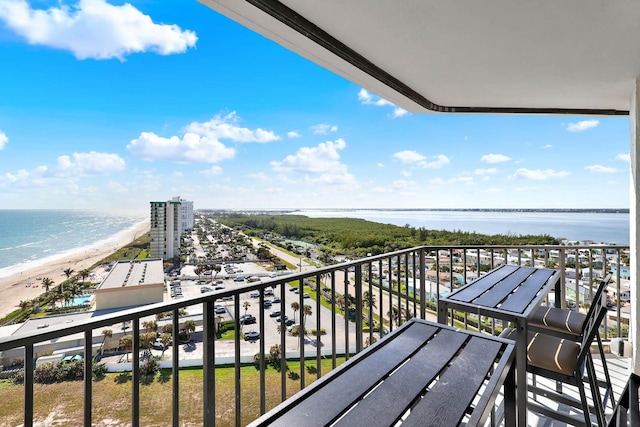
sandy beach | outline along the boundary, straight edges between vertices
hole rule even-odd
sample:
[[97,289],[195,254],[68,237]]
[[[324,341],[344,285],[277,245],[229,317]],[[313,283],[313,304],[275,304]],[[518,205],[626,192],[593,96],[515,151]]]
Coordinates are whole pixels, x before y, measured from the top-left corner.
[[0,318],[5,316],[19,307],[20,301],[33,299],[43,293],[44,289],[41,285],[41,280],[36,279],[47,277],[54,281],[54,287],[67,279],[62,270],[69,268],[74,270],[74,275],[85,268],[89,268],[114,252],[118,249],[127,245],[143,234],[149,231],[149,221],[141,224],[130,233],[128,233],[115,243],[95,247],[90,250],[57,260],[5,278],[0,278],[0,293],[2,297],[0,301]]

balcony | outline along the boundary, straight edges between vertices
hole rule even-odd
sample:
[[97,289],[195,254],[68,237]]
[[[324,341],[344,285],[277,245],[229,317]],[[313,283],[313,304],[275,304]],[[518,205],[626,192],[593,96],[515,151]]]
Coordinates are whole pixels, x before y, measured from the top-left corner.
[[[245,425],[397,328],[412,317],[436,321],[435,308],[440,296],[478,277],[488,270],[504,263],[556,268],[561,271],[561,304],[579,308],[589,302],[600,277],[610,271],[615,271],[609,294],[624,295],[621,273],[622,258],[628,256],[629,246],[595,246],[420,247],[369,257],[332,266],[278,277],[187,298],[109,313],[61,324],[34,328],[32,332],[0,339],[0,355],[5,366],[18,365],[24,374],[22,413],[0,415],[0,424],[29,426],[57,422],[89,425],[104,425],[107,418],[117,424],[146,425]],[[47,387],[34,383],[34,368],[39,358],[50,353],[54,347],[75,346],[86,362],[110,347],[102,331],[110,328],[115,347],[122,335],[139,336],[146,329],[143,322],[158,319],[168,312],[171,316],[157,322],[172,324],[172,345],[164,352],[161,388],[171,397],[159,404],[145,389],[148,383],[141,370],[149,351],[137,340],[132,340],[131,350],[104,354],[102,361],[115,370],[125,370],[124,378],[131,397],[126,399],[126,409],[121,419],[110,410],[111,402],[96,394],[97,383],[92,381],[92,363],[84,363],[84,381],[69,387],[73,395],[47,396]],[[628,333],[628,307],[619,300],[614,301],[600,332],[607,345],[618,344]],[[477,330],[480,323],[483,332],[498,334],[502,326],[498,321],[466,315],[460,317],[455,326]],[[611,356],[610,364],[617,400],[628,377],[628,360]],[[304,326],[306,332],[293,336],[286,332],[283,318],[269,315],[277,310]],[[231,319],[230,340],[218,337],[221,317]],[[186,320],[193,320],[197,327],[186,343],[180,332]],[[251,309],[256,323],[241,325],[237,321]],[[567,262],[583,255],[583,267],[577,270],[567,267]],[[548,421],[531,415],[529,425],[547,425]],[[265,300],[278,297],[281,301],[264,310]],[[253,370],[255,381],[247,381],[246,365]],[[267,297],[266,288],[273,288],[276,295]],[[184,371],[193,366],[202,367],[200,371]],[[258,337],[250,338],[249,330],[255,331]],[[197,372],[195,388],[193,384],[193,372]]]

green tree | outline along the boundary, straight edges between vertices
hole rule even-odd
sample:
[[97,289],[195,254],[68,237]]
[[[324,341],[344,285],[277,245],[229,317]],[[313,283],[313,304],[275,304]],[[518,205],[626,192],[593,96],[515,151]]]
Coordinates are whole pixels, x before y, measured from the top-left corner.
[[87,277],[91,276],[90,275],[90,271],[87,269],[83,269],[78,273],[81,278],[83,282],[86,282]]
[[186,320],[183,325],[183,329],[187,335],[187,337],[190,341],[190,334],[194,332],[196,329],[196,324],[194,320]]
[[101,331],[102,337],[103,335],[103,340],[101,344],[100,351],[101,355],[103,352],[104,344],[107,338],[111,338],[113,334],[113,331],[110,329],[105,329]]
[[300,306],[298,302],[295,301],[291,303],[291,307],[294,313],[294,322],[295,324],[296,317],[296,313],[300,308]]
[[129,353],[131,350],[133,346],[133,336],[131,335],[124,335],[124,336],[120,338],[119,343],[120,347],[124,349],[126,353],[126,360],[128,363],[129,359]]
[[311,316],[313,314],[311,306],[307,304],[305,304],[301,312],[302,321],[301,322],[304,333],[306,333],[305,322],[306,324],[306,318],[307,316]]
[[52,286],[54,285],[54,281],[48,277],[46,277],[42,279],[42,285],[44,288],[46,293],[48,293],[51,287]]
[[172,339],[172,335],[169,333],[163,333],[160,337],[160,342],[162,343],[163,347],[160,359],[163,359],[165,351],[169,343],[171,343]]

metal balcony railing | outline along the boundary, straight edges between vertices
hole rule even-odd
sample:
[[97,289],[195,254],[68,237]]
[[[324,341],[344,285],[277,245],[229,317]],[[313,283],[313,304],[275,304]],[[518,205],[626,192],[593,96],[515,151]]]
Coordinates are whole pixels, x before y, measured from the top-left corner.
[[[330,360],[331,369],[394,329],[412,317],[435,320],[435,308],[441,295],[468,282],[503,263],[553,268],[561,270],[561,305],[574,304],[579,307],[589,301],[601,277],[614,270],[611,287],[618,299],[605,322],[605,339],[622,336],[625,322],[621,308],[621,271],[629,246],[596,245],[592,246],[527,246],[487,247],[425,246],[378,255],[304,272],[295,273],[187,298],[110,313],[77,322],[40,329],[30,334],[0,338],[0,356],[6,363],[9,359],[22,364],[24,371],[24,395],[23,422],[26,427],[34,424],[34,371],[37,358],[49,353],[51,342],[81,342],[85,355],[93,355],[96,345],[104,341],[101,330],[130,322],[133,337],[140,336],[142,322],[170,312],[174,343],[180,343],[180,329],[186,317],[180,315],[185,308],[202,313],[191,317],[201,330],[201,359],[196,361],[202,368],[202,413],[197,424],[244,425],[276,405],[265,398],[267,388],[279,387],[280,402],[296,391],[288,389],[288,366],[299,367],[299,387],[303,388],[326,373],[322,361]],[[141,343],[134,338],[131,350],[131,425],[140,426]],[[172,395],[172,426],[180,426],[180,367],[186,363],[178,345],[173,345],[169,353]],[[246,407],[243,403],[241,365],[255,361],[259,372],[259,404]],[[220,394],[216,381],[216,364],[234,365],[233,408],[223,407],[215,400]],[[83,422],[86,427],[100,421],[94,418],[92,408],[98,404],[92,397],[92,357],[84,357]],[[236,321],[248,310],[243,301],[251,301],[259,307],[255,328],[260,338],[252,343],[243,341],[242,334],[248,327]],[[215,304],[226,303],[226,315],[233,320],[235,338],[230,342],[215,338],[220,320],[215,312]],[[280,298],[281,317],[270,317],[264,309],[266,288],[276,289],[274,297]],[[293,315],[306,331],[293,338],[284,330],[284,315],[298,303]],[[272,384],[267,381],[267,358],[273,347],[280,358],[279,380]],[[500,325],[469,317],[461,317],[460,322],[466,327],[496,332]],[[575,262],[578,268],[567,268]],[[273,332],[279,322],[279,333]]]

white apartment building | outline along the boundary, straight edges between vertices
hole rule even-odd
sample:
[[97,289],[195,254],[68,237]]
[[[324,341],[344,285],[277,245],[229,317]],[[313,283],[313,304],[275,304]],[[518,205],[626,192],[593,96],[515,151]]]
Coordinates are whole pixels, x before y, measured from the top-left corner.
[[194,217],[193,202],[182,199],[178,196],[172,198],[172,201],[180,201],[180,233],[192,229],[194,224]]
[[180,238],[181,232],[180,223],[181,205],[180,201],[172,200],[167,201],[154,201],[150,202],[150,256],[165,259],[163,260],[172,259],[177,253],[177,251],[180,247]]

